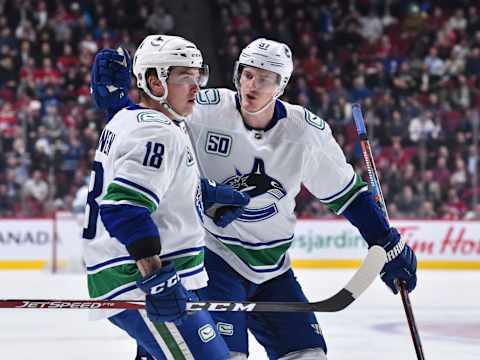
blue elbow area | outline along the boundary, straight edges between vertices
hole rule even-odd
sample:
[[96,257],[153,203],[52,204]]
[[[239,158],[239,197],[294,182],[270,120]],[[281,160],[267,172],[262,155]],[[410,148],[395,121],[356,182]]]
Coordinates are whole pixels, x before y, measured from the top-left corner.
[[143,239],[150,238],[155,238],[159,239],[160,235],[157,226],[153,221],[147,208],[138,206],[128,205],[100,205],[100,215],[104,225],[111,237],[114,237],[127,247]]
[[386,237],[389,231],[389,225],[387,222],[382,210],[375,201],[370,191],[366,191],[359,194],[345,210],[344,209],[343,215],[358,229],[362,236],[370,246],[377,244],[381,244],[382,240]]

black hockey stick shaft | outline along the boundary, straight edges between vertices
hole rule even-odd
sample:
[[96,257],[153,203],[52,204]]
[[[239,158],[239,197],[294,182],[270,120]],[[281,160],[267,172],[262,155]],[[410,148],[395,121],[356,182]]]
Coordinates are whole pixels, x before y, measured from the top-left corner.
[[[264,312],[334,312],[342,310],[355,301],[375,279],[385,263],[386,255],[385,250],[379,246],[373,246],[369,250],[365,259],[360,267],[355,273],[349,282],[338,292],[331,297],[321,301],[309,303],[291,302],[240,302],[218,301],[207,301],[187,302],[187,311],[198,311],[205,310],[209,311]],[[105,300],[41,299],[0,299],[0,308],[35,309],[145,309],[145,301],[127,300]]]
[[[368,174],[370,183],[370,187],[375,199],[383,211],[388,223],[390,222],[387,209],[381,188],[371,148],[369,141],[363,116],[360,104],[356,103],[352,105],[352,114],[360,141],[361,148]],[[404,283],[397,278],[396,283],[400,293],[410,332],[418,360],[423,360],[425,359],[421,342],[408,292]]]

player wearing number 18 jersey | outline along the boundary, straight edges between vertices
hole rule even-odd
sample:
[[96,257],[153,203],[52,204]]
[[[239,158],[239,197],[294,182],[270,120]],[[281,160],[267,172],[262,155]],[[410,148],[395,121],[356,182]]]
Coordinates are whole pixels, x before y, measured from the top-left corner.
[[186,301],[196,298],[195,290],[206,286],[208,278],[204,266],[204,230],[202,226],[203,208],[202,187],[206,186],[201,182],[193,150],[181,119],[190,114],[200,85],[205,85],[208,75],[199,50],[191,43],[179,37],[154,35],[146,37],[136,52],[133,66],[137,74],[138,85],[142,92],[141,101],[119,111],[104,127],[97,146],[87,204],[88,224],[84,231],[89,294],[94,299],[146,299],[146,311],[126,310],[117,314],[105,314],[112,323],[124,330],[138,342],[137,360],[147,355],[156,359],[227,359],[229,351],[225,343],[217,333],[215,323],[206,311],[188,315],[186,311]]

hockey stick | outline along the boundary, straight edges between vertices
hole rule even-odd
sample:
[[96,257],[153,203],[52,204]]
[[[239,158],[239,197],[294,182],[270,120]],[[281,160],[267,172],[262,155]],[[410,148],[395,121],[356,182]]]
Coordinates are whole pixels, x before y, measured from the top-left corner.
[[[191,302],[187,303],[187,310],[192,311],[208,310],[209,311],[235,311],[258,312],[334,312],[342,310],[348,306],[358,298],[369,286],[373,282],[385,263],[386,259],[386,254],[384,249],[379,246],[373,246],[369,250],[367,255],[361,266],[346,285],[337,293],[331,297],[321,301],[311,303],[289,302],[243,302],[211,301]],[[114,300],[59,300],[47,299],[43,300],[31,299],[0,299],[0,308],[47,309],[145,309],[145,301]]]
[[[370,182],[371,191],[380,207],[381,207],[386,217],[387,222],[390,222],[386,206],[378,177],[372,152],[366,130],[366,128],[362,113],[360,104],[356,103],[352,105],[352,114],[360,141],[360,143]],[[411,335],[417,356],[417,360],[424,360],[424,355],[420,337],[416,324],[410,299],[406,288],[404,282],[400,281],[396,278],[396,283],[400,293]]]

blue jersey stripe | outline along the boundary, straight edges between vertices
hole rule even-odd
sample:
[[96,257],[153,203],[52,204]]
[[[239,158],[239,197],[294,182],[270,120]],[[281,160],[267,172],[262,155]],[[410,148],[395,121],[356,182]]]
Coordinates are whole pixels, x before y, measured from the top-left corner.
[[161,255],[160,258],[175,256],[196,251],[198,251],[200,252],[204,250],[204,247],[194,247],[196,248],[192,248],[184,249]]
[[[91,266],[87,266],[87,271],[94,271],[105,266],[129,260],[134,260],[129,256],[123,256],[121,257],[113,258],[97,264]],[[193,248],[189,248],[176,251],[167,254],[163,254],[159,257],[161,258],[175,256],[196,251],[200,252],[204,250],[204,247],[195,247]]]
[[113,181],[117,181],[133,187],[147,194],[153,198],[157,203],[157,207],[160,202],[159,198],[158,197],[155,193],[148,189],[142,186],[124,178],[117,177],[113,179],[115,180]]
[[356,174],[354,174],[352,178],[349,182],[344,188],[333,195],[326,198],[319,198],[319,200],[323,202],[327,202],[332,199],[336,197],[343,192],[349,187],[351,186],[351,185],[354,181],[356,177]]
[[179,274],[180,277],[182,278],[187,277],[200,273],[206,269],[203,267],[200,268],[192,271],[191,272],[187,272]]
[[114,258],[92,266],[87,266],[87,271],[93,271],[99,268],[112,264],[119,262],[122,262],[128,260],[134,260],[129,256],[121,256],[123,257]]
[[244,241],[241,240],[237,238],[223,236],[216,234],[213,233],[207,230],[210,234],[219,239],[229,240],[230,241],[237,242],[240,244],[246,245],[254,247],[258,247],[272,245],[290,240],[292,240],[294,236],[294,234],[287,238],[265,242],[254,244]]
[[114,293],[106,298],[104,299],[109,300],[110,300],[120,295],[130,291],[134,290],[138,288],[136,284],[135,284],[128,287],[121,289],[118,291]]

